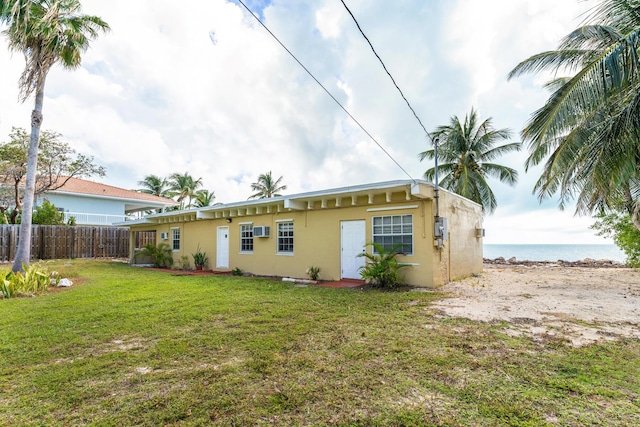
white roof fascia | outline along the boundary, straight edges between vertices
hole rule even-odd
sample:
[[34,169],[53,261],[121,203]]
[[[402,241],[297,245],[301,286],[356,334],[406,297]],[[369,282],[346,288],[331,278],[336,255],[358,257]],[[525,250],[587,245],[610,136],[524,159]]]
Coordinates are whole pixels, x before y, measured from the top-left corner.
[[113,223],[112,226],[117,227],[128,227],[134,225],[148,225],[155,224],[158,222],[148,220],[147,217],[135,220],[130,220]]
[[57,190],[51,191],[45,191],[44,194],[50,193],[53,194],[58,194],[70,196],[76,196],[101,199],[121,201],[125,203],[135,204],[139,205],[143,204],[148,205],[149,208],[160,208],[170,206],[175,206],[179,204],[178,202],[169,203],[171,202],[150,201],[145,199],[130,198],[113,196],[109,196],[94,194],[73,192],[69,192]]
[[234,210],[240,208],[250,208],[282,205],[282,208],[296,210],[305,209],[303,200],[307,201],[312,199],[317,200],[340,197],[363,196],[369,195],[374,192],[388,190],[405,191],[409,194],[419,198],[431,198],[427,191],[434,189],[434,184],[425,180],[397,180],[391,181],[351,186],[276,197],[235,202],[179,211],[174,211],[152,214],[144,217],[150,219],[157,219],[195,214],[196,219],[216,219],[215,212]]

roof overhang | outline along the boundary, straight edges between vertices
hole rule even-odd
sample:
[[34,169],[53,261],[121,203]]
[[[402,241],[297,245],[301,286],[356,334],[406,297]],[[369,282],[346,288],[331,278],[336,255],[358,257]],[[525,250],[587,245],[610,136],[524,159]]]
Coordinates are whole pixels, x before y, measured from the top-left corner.
[[180,203],[173,201],[168,201],[166,202],[123,197],[110,196],[84,193],[61,191],[62,190],[51,190],[44,193],[56,194],[73,197],[80,197],[93,199],[110,200],[124,203],[125,213],[127,214],[155,209],[167,208],[168,207],[176,206]]
[[386,182],[345,187],[334,189],[309,192],[263,199],[250,200],[179,211],[172,211],[145,216],[142,220],[128,221],[117,224],[123,226],[132,226],[196,221],[210,219],[249,217],[255,215],[281,213],[295,211],[303,211],[373,204],[376,196],[379,204],[380,195],[384,196],[385,203],[392,203],[392,194],[403,193],[405,200],[428,199],[434,199],[434,185],[426,181],[399,180]]

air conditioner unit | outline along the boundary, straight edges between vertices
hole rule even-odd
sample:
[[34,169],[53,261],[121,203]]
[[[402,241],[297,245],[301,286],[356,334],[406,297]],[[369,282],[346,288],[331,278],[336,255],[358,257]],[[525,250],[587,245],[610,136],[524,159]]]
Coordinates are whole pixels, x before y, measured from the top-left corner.
[[269,237],[270,233],[270,227],[268,226],[254,226],[253,229],[253,236],[256,237]]
[[167,232],[162,232],[161,235],[161,239],[164,240],[168,240],[169,233]]

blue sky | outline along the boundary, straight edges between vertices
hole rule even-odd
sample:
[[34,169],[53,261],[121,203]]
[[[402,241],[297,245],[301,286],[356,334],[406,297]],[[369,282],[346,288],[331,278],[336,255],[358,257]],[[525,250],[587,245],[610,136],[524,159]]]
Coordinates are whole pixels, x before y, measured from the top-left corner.
[[[246,199],[258,174],[270,171],[283,177],[290,193],[407,178],[237,2],[218,0],[192,0],[186,8],[165,0],[113,1],[83,0],[84,12],[100,16],[111,25],[113,31],[93,42],[80,69],[70,72],[56,67],[47,79],[44,128],[60,132],[77,151],[94,156],[107,170],[109,184],[133,189],[147,174],[165,175],[187,171],[203,180],[206,188],[214,190],[220,203]],[[531,114],[548,97],[542,86],[548,76],[532,76],[507,82],[506,75],[521,59],[556,46],[560,38],[579,25],[584,11],[595,4],[591,1],[563,0],[397,0],[347,0],[348,5],[429,131],[448,122],[452,115],[463,117],[474,106],[483,118],[492,117],[496,127],[512,129],[514,142]],[[250,0],[246,3],[262,17],[265,23],[415,179],[432,165],[419,163],[416,155],[428,147],[426,136],[363,39],[339,0]],[[588,229],[593,219],[573,216],[573,210],[559,212],[555,198],[540,204],[531,191],[540,169],[524,173],[525,152],[506,156],[502,162],[520,170],[520,183],[513,188],[493,183],[499,206],[495,214],[485,219],[486,243],[608,243]],[[17,82],[24,62],[20,54],[9,55],[4,41],[0,46],[1,77],[0,140],[7,140],[11,126],[28,127],[31,103],[17,103]]]

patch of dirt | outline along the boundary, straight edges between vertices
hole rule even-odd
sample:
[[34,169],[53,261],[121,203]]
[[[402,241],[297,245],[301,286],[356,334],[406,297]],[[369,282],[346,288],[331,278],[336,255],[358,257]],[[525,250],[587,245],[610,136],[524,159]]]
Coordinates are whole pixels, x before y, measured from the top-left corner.
[[599,266],[564,265],[560,263],[520,262],[516,264],[498,263],[485,263],[484,272],[480,275],[444,285],[437,290],[450,293],[451,298],[439,301],[432,306],[449,316],[467,318],[480,321],[509,321],[507,333],[515,335],[527,335],[543,341],[550,336],[566,339],[573,345],[580,346],[603,340],[615,340],[623,337],[640,338],[640,269],[627,268],[619,264],[614,268]]

